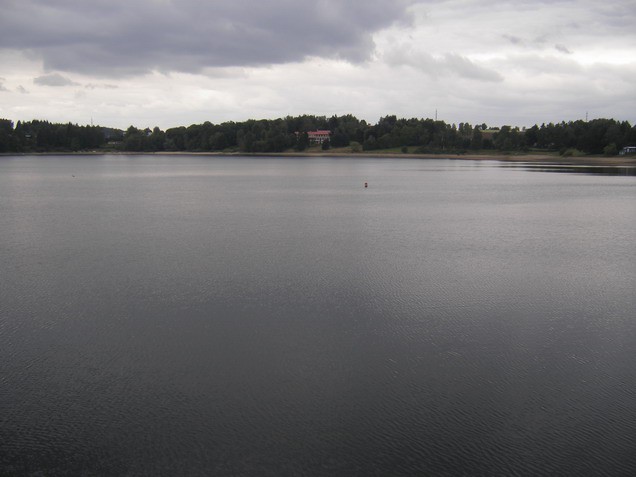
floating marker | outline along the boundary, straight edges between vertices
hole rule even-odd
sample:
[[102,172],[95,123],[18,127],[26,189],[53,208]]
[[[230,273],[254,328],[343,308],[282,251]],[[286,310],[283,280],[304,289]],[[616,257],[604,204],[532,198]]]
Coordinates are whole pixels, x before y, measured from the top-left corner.
[[368,187],[368,183],[366,181],[364,184],[365,189],[366,188]]

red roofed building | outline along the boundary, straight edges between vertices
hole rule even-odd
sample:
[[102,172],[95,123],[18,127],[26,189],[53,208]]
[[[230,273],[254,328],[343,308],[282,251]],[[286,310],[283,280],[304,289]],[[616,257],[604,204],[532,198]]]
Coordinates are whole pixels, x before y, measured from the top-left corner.
[[321,144],[325,141],[329,139],[331,132],[328,130],[318,130],[314,131],[307,131],[309,142],[311,144]]

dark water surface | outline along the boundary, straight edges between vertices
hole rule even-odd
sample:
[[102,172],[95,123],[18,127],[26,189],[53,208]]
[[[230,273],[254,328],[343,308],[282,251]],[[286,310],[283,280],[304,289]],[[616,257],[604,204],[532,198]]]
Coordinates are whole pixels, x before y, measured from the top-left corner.
[[636,177],[544,172],[489,163],[451,160],[247,158],[113,156],[0,157],[0,475],[635,475],[636,469]]

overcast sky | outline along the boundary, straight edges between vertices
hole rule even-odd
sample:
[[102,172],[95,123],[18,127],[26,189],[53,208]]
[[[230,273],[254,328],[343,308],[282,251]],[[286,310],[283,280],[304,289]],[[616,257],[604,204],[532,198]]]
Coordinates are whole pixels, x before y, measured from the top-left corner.
[[125,128],[129,125],[165,128],[209,121],[215,123],[303,114],[330,115],[353,114],[374,123],[382,116],[417,117],[438,117],[444,121],[530,126],[536,123],[589,118],[611,117],[636,123],[636,0],[521,0],[517,1],[439,0],[3,0],[0,17],[0,117],[16,120],[45,119],[56,122],[90,123]]

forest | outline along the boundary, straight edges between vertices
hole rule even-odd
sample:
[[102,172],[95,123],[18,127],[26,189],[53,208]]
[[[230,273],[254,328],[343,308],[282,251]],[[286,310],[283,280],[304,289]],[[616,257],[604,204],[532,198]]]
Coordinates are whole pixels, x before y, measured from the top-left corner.
[[214,124],[210,122],[161,130],[157,127],[141,129],[131,126],[125,131],[108,127],[67,123],[53,123],[45,120],[19,121],[15,124],[10,119],[0,119],[0,153],[111,151],[134,152],[184,151],[191,152],[266,153],[305,151],[310,147],[307,131],[327,130],[331,132],[330,139],[319,146],[323,149],[336,148],[344,152],[399,150],[403,152],[439,154],[487,151],[518,152],[554,151],[564,155],[581,154],[613,156],[624,147],[636,145],[636,127],[625,121],[606,119],[581,120],[537,125],[525,129],[506,125],[495,127],[484,124],[472,125],[468,123],[450,124],[440,120],[411,118],[407,119],[391,115],[380,118],[376,124],[371,124],[352,115],[330,116],[301,115],[270,120],[266,119]]

